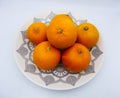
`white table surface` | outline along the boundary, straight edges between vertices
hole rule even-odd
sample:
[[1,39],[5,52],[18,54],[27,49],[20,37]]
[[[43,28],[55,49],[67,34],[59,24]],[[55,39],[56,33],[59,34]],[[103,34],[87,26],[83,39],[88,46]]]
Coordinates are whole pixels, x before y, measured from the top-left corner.
[[[120,98],[120,43],[120,6],[120,0],[98,0],[100,1],[94,0],[0,0],[0,98],[67,98],[65,97],[74,98],[114,98]],[[104,41],[105,51],[105,58],[100,71],[95,78],[88,83],[76,89],[65,91],[59,91],[49,90],[38,86],[34,84],[30,81],[22,74],[18,68],[14,58],[13,51],[16,38],[16,37],[19,32],[20,27],[27,21],[31,18],[36,15],[41,14],[44,12],[59,11],[67,11],[65,10],[73,12],[72,13],[76,16],[77,15],[83,17],[85,17],[97,26],[102,36]]]

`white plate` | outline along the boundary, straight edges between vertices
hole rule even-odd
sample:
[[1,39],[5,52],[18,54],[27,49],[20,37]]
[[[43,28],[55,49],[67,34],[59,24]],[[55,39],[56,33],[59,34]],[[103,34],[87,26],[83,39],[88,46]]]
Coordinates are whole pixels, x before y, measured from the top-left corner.
[[[71,73],[64,68],[62,64],[59,64],[54,70],[50,71],[43,71],[37,68],[33,62],[32,59],[32,52],[34,48],[34,46],[31,42],[30,43],[26,37],[26,33],[25,33],[28,26],[32,23],[36,21],[41,21],[47,23],[45,24],[49,24],[51,18],[56,14],[52,12],[50,13],[39,17],[35,17],[32,19],[22,27],[18,35],[15,46],[14,52],[17,64],[19,68],[26,77],[34,83],[42,87],[50,89],[59,90],[65,90],[72,89],[78,87],[79,87],[84,84],[91,80],[97,73],[99,70],[101,66],[101,62],[103,61],[103,53],[104,55],[103,48],[103,42],[100,36],[99,41],[95,47],[91,50],[92,59],[90,64],[88,68],[84,71],[80,73],[74,74]],[[74,18],[70,12],[66,14],[68,14],[71,16],[76,24],[80,24],[80,23],[88,21],[85,19],[78,19]]]

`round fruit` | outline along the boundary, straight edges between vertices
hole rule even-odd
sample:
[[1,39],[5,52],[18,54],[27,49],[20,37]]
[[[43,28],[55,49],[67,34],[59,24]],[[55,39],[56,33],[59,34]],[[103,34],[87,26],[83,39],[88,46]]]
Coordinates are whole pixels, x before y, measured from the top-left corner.
[[43,70],[50,70],[56,67],[57,63],[58,64],[60,60],[60,55],[61,55],[60,51],[52,46],[51,45],[48,41],[44,41],[46,42],[43,42],[37,45],[34,50],[33,53],[33,60],[37,67]]
[[84,45],[77,43],[76,42],[73,46],[65,50],[62,54],[62,62],[66,68],[70,71],[75,73],[80,72],[86,69],[89,65],[91,58],[90,52],[89,51]]
[[67,19],[68,20],[69,18],[69,21],[73,22],[72,18],[68,15],[66,14],[59,14],[55,16],[54,16],[50,23],[51,24],[53,24],[57,22],[55,21],[59,22]]
[[28,27],[26,34],[28,39],[35,44],[39,44],[41,42],[45,41],[47,39],[46,34],[47,27],[44,23],[40,22],[36,22],[32,24]]
[[93,24],[87,23],[84,23],[80,24],[77,28],[78,35],[77,39],[77,43],[78,42],[84,45],[89,48],[93,48],[91,47],[95,46],[99,39],[99,33],[97,29]]
[[47,37],[49,42],[55,47],[60,49],[64,49],[69,47],[74,44],[77,38],[77,31],[76,26],[70,17],[71,16],[69,16],[65,14],[59,14],[61,15],[57,15],[52,19],[47,31]]

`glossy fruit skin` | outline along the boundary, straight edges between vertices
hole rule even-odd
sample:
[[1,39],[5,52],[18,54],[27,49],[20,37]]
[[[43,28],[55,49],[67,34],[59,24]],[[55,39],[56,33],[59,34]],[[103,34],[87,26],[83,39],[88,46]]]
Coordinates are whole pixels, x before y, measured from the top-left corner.
[[26,35],[29,40],[35,44],[38,44],[42,42],[47,40],[46,31],[47,31],[47,27],[44,23],[40,22],[36,22],[32,24],[28,27],[28,28],[26,32]]
[[77,39],[77,31],[75,23],[73,21],[69,15],[64,14],[60,14],[56,16],[51,20],[49,27],[48,25],[47,35],[48,41],[55,47],[60,49],[64,49],[69,47],[74,44]]
[[93,24],[85,22],[85,23],[80,24],[77,28],[77,32],[78,34],[77,38],[77,42],[82,44],[89,48],[91,48],[96,45],[99,39],[99,32],[95,26]]
[[48,41],[44,41],[46,42],[43,42],[37,45],[34,50],[33,53],[33,60],[37,67],[43,70],[51,70],[55,68],[58,64],[60,61],[61,52],[50,44]]
[[63,50],[62,57],[62,62],[66,68],[70,71],[74,73],[80,72],[84,70],[88,67],[90,63],[91,57],[89,50],[83,45],[78,43],[75,43],[74,45],[64,51]]

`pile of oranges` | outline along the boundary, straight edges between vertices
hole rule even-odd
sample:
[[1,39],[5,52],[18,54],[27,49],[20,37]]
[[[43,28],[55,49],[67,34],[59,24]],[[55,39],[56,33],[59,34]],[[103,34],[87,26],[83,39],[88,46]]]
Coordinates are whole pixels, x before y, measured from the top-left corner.
[[44,23],[40,22],[36,22],[30,25],[27,30],[26,35],[29,40],[35,44],[36,44],[36,46],[33,52],[33,60],[36,66],[41,69],[44,70],[51,70],[55,68],[61,61],[65,67],[70,71],[74,73],[80,72],[84,70],[88,67],[91,60],[91,55],[89,51],[89,48],[91,48],[95,46],[99,39],[99,33],[97,29],[93,24],[85,22],[81,24],[77,25],[74,22],[70,16],[66,14],[59,14],[55,16],[54,16],[49,25],[47,25]]

